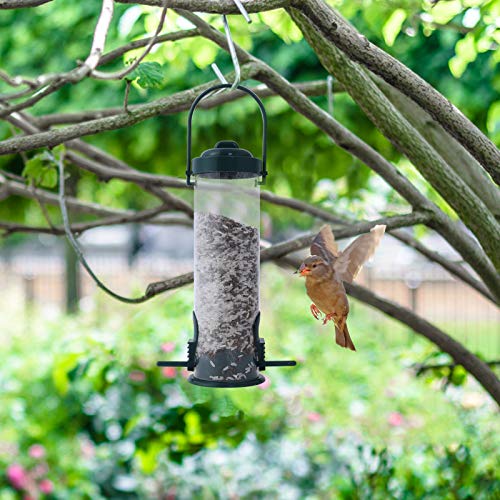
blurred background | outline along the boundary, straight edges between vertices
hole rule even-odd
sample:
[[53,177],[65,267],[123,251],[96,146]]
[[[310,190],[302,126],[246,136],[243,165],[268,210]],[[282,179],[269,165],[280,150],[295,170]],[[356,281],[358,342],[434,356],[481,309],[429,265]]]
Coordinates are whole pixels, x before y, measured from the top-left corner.
[[[261,331],[273,359],[297,359],[298,367],[267,369],[264,385],[242,389],[208,389],[188,385],[185,371],[154,366],[159,359],[184,359],[191,334],[192,286],[167,293],[139,306],[123,306],[96,289],[62,237],[15,234],[0,240],[0,500],[23,498],[208,499],[328,499],[332,498],[485,499],[500,498],[498,408],[484,391],[461,367],[447,368],[451,360],[423,338],[381,314],[351,299],[350,330],[358,351],[350,353],[335,346],[332,330],[311,318],[303,281],[284,269],[265,263],[261,275]],[[499,1],[457,0],[432,3],[414,0],[334,2],[330,2],[364,34],[430,82],[498,144],[500,139]],[[269,179],[266,188],[281,195],[297,197],[349,218],[366,219],[407,212],[406,203],[367,168],[348,155],[277,97],[264,101],[270,118]],[[439,326],[487,362],[500,360],[500,314],[490,301],[388,235],[357,281],[379,294],[405,306]],[[0,61],[10,75],[30,75],[71,69],[88,51],[100,2],[59,0],[37,8],[0,12]],[[148,283],[192,270],[192,229],[181,226],[136,225],[88,230],[80,239],[91,266],[107,285],[121,293],[140,295]],[[109,132],[84,139],[144,171],[183,177],[186,114],[158,117],[126,129]],[[234,39],[294,82],[326,79],[326,73],[289,18],[279,11],[255,15],[250,26],[238,15],[229,18]],[[146,59],[160,68],[160,82],[146,88],[134,80],[129,103],[147,102],[215,78],[209,66],[214,60],[224,72],[233,68],[229,57],[205,40],[196,38],[160,45]],[[252,101],[244,99],[216,109],[200,111],[195,120],[194,146],[196,155],[220,139],[233,139],[256,154],[260,147],[260,124]],[[77,86],[66,86],[34,107],[35,116],[123,105],[124,83],[86,80]],[[452,216],[449,208],[415,170],[374,127],[345,93],[334,93],[334,116],[398,166],[422,191]],[[115,180],[100,184],[92,174],[70,170],[72,191],[82,199],[116,209],[142,209],[154,206],[154,198],[130,184]],[[152,33],[158,22],[158,8],[117,4],[107,50]],[[312,217],[262,202],[261,236],[274,243],[320,227]],[[0,202],[0,218],[41,226],[45,216],[37,204],[17,196]],[[461,259],[436,233],[420,227],[408,231],[429,247],[455,262]],[[25,158],[16,155],[0,157],[1,171],[22,176]],[[164,31],[190,28],[186,21],[169,11]],[[12,128],[0,121],[0,139],[11,137]],[[61,222],[57,207],[46,206],[50,219]],[[222,28],[219,16],[204,16],[214,27]],[[445,366],[417,374],[420,364]],[[180,190],[175,193],[192,202],[192,193]],[[326,109],[326,96],[311,98]],[[133,51],[112,67],[116,69],[134,55]],[[73,221],[89,220],[76,214]]]

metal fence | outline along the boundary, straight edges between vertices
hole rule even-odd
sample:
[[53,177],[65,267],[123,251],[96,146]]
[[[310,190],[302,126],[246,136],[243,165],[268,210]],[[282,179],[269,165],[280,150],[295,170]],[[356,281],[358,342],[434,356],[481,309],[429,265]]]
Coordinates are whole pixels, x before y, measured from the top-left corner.
[[[413,310],[418,314],[442,327],[473,351],[482,353],[490,359],[500,358],[500,313],[497,307],[480,294],[463,283],[450,277],[442,268],[423,259],[403,257],[397,252],[406,251],[391,239],[379,253],[374,263],[367,265],[357,280],[378,294]],[[8,252],[0,252],[0,315],[8,314],[12,303],[23,304],[29,308],[33,305],[63,311],[65,306],[65,268],[64,251],[60,245],[49,246],[43,249],[27,246]],[[190,233],[178,236],[170,240],[175,252],[151,249],[145,253],[140,253],[130,264],[130,255],[122,244],[97,248],[87,248],[91,265],[112,289],[126,291],[132,282],[142,292],[148,283],[181,274],[192,269],[192,252],[189,245]],[[95,293],[95,286],[84,272],[81,272],[81,298],[90,297]]]

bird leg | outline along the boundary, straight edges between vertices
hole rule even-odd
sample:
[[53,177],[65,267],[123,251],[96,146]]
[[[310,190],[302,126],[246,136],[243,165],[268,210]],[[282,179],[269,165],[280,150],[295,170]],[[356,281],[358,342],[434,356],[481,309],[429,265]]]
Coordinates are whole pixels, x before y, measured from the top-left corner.
[[335,323],[334,314],[335,313],[329,313],[331,314],[326,314],[324,319],[323,321],[323,325],[326,325],[328,321],[334,321]]
[[311,304],[310,309],[313,316],[318,320],[321,318],[322,314],[318,307],[314,304]]

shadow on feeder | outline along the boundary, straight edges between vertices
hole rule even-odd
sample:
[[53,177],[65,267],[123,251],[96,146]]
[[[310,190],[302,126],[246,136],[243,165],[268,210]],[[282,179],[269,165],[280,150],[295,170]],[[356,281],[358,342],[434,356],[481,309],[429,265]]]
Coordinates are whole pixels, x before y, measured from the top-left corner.
[[220,84],[206,90],[197,97],[191,107],[188,118],[187,153],[187,185],[194,185],[194,275],[195,305],[193,314],[194,336],[188,343],[188,361],[159,361],[157,366],[185,367],[194,373],[187,379],[194,384],[209,387],[243,387],[261,384],[265,379],[259,372],[271,366],[295,366],[296,361],[265,361],[265,340],[259,337],[260,200],[260,185],[266,179],[267,119],[262,101],[249,89],[239,85],[237,89],[250,95],[259,105],[263,123],[262,146],[262,160],[255,157],[232,141],[220,141],[214,147],[191,161],[191,142],[192,116],[199,102],[214,91],[225,88],[231,88],[231,84]]

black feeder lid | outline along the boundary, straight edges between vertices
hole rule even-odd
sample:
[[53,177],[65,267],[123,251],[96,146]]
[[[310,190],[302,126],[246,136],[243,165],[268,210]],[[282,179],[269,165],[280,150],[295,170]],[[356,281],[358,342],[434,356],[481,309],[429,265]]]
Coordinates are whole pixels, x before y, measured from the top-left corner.
[[259,177],[262,173],[262,160],[254,157],[249,151],[240,148],[236,142],[225,140],[217,142],[213,149],[205,150],[200,157],[192,159],[192,172],[194,175],[205,174],[235,174],[239,173],[248,174],[241,177]]

